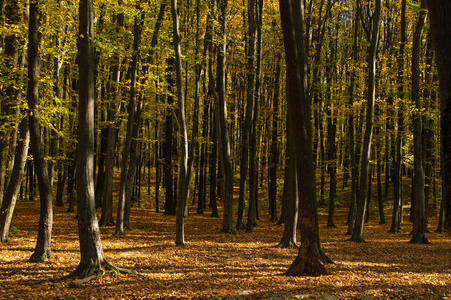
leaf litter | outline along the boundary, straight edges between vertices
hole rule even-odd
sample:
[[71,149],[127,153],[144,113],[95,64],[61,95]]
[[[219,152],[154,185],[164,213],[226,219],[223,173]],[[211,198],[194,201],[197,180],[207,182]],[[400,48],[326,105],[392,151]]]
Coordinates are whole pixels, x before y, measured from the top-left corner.
[[113,236],[114,226],[101,228],[102,239],[105,255],[111,263],[137,271],[139,275],[114,275],[106,271],[99,279],[76,288],[71,287],[70,282],[60,280],[75,268],[79,262],[77,223],[73,213],[67,213],[65,208],[54,207],[54,226],[52,248],[55,258],[43,264],[26,263],[34,248],[39,214],[38,204],[31,202],[19,202],[12,223],[19,231],[11,237],[9,243],[1,246],[0,259],[0,295],[5,299],[335,299],[451,299],[451,240],[449,234],[434,233],[432,229],[436,224],[436,219],[430,219],[428,238],[433,244],[427,245],[408,244],[411,223],[405,222],[400,234],[387,233],[388,225],[381,225],[371,222],[365,224],[364,237],[367,243],[361,244],[346,241],[346,210],[338,210],[335,219],[336,228],[327,228],[327,214],[319,213],[320,233],[323,250],[336,263],[326,266],[330,274],[319,277],[290,277],[282,276],[297,254],[297,249],[275,249],[282,236],[283,227],[268,221],[269,217],[262,214],[252,235],[239,230],[232,234],[219,234],[223,219],[210,218],[208,212],[202,215],[193,213],[185,220],[185,246],[175,246],[175,217],[138,209],[132,210],[131,229],[123,236]]

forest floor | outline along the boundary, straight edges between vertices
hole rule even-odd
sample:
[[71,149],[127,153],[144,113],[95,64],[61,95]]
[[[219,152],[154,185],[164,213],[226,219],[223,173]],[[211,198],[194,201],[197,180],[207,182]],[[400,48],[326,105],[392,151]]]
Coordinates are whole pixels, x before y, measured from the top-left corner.
[[[203,299],[207,298],[222,299],[445,299],[451,299],[451,239],[449,234],[434,233],[437,223],[435,218],[430,220],[428,237],[430,245],[409,244],[411,224],[405,220],[400,234],[388,234],[389,224],[379,225],[378,216],[373,212],[369,223],[365,223],[364,236],[367,243],[355,243],[347,241],[345,220],[346,209],[338,208],[335,220],[336,228],[326,228],[327,215],[324,208],[319,212],[320,233],[323,250],[336,263],[326,266],[330,274],[319,277],[291,277],[281,276],[296,256],[297,249],[276,249],[284,228],[268,221],[268,215],[262,214],[253,234],[238,231],[234,234],[219,234],[223,219],[211,218],[207,212],[202,215],[193,213],[185,220],[186,246],[175,246],[175,217],[156,213],[150,210],[136,209],[132,210],[131,229],[123,236],[113,236],[114,227],[101,228],[103,246],[107,259],[115,265],[136,270],[140,275],[119,275],[115,277],[108,271],[97,280],[87,283],[80,287],[71,287],[71,280],[60,280],[75,268],[79,261],[79,250],[77,224],[73,213],[67,213],[65,208],[55,207],[52,247],[55,258],[43,264],[26,263],[34,248],[39,216],[39,208],[37,202],[21,202],[17,205],[13,223],[17,231],[11,238],[9,244],[0,246],[0,298],[5,299],[175,299],[186,298]],[[390,224],[390,210],[386,210],[386,218]]]

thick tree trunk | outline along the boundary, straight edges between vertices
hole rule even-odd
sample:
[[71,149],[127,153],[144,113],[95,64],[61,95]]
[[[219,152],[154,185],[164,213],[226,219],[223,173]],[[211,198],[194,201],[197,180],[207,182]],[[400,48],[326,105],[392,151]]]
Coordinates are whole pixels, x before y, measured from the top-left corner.
[[301,244],[297,257],[285,274],[290,276],[311,275],[317,276],[328,272],[321,261],[318,229],[316,219],[316,192],[315,175],[313,163],[312,142],[310,117],[311,113],[311,102],[307,94],[307,75],[306,36],[304,18],[304,1],[279,0],[285,51],[285,56],[287,71],[287,95],[289,111],[294,121],[293,127],[295,142],[298,187],[301,192],[299,196]]
[[[130,271],[114,267],[108,263],[104,255],[97,218],[95,206],[94,191],[94,101],[95,86],[94,73],[95,69],[94,52],[94,33],[93,22],[94,12],[92,0],[81,0],[79,3],[79,26],[78,49],[79,75],[79,120],[77,158],[77,169],[76,173],[77,181],[77,191],[78,225],[80,249],[81,258],[78,267],[71,273],[63,278],[70,278],[79,274],[84,278],[93,279],[98,277],[100,273],[100,269],[104,266],[117,272],[130,272]],[[75,284],[81,284],[86,280],[75,282]]]
[[430,16],[431,30],[436,56],[436,64],[438,69],[441,105],[441,146],[443,165],[443,197],[445,197],[446,209],[446,216],[448,221],[447,226],[448,232],[451,232],[451,141],[451,53],[451,1],[436,1],[428,0],[427,4]]
[[29,9],[29,33],[28,56],[28,85],[27,96],[29,111],[29,126],[30,132],[31,150],[36,168],[35,169],[37,175],[40,198],[40,217],[37,240],[35,249],[29,260],[33,262],[43,262],[53,257],[51,250],[51,239],[53,218],[52,205],[52,192],[49,180],[48,171],[44,158],[39,121],[39,113],[37,108],[39,100],[38,88],[39,60],[39,46],[40,42],[39,31],[39,12],[38,3],[31,2]]
[[360,176],[360,184],[357,202],[357,211],[353,234],[350,240],[356,242],[363,242],[363,232],[364,216],[366,208],[366,200],[368,184],[368,177],[370,154],[373,128],[375,93],[376,57],[378,40],[379,39],[381,8],[381,0],[376,0],[375,10],[373,17],[373,24],[371,42],[369,53],[369,60],[368,99],[366,117],[366,125],[362,152]]

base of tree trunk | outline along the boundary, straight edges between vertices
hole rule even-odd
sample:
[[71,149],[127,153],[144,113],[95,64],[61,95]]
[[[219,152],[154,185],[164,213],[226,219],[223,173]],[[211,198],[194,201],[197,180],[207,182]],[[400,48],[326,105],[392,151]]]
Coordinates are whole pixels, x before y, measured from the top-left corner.
[[328,274],[327,270],[325,267],[319,260],[315,261],[310,260],[306,259],[300,259],[299,256],[298,256],[293,263],[289,268],[283,275],[288,276],[319,276]]
[[398,229],[399,230],[393,229],[392,228],[390,229],[386,232],[391,233],[398,233],[401,231]]
[[54,255],[50,252],[52,251],[48,251],[45,253],[36,253],[35,251],[27,261],[28,262],[37,263],[41,263],[45,262],[54,258]]
[[444,228],[440,227],[438,227],[435,231],[435,232],[440,233],[445,233],[446,232]]
[[237,224],[235,228],[238,230],[242,230],[246,229],[246,224],[243,222],[239,222],[241,223]]
[[323,252],[322,248],[319,249],[319,254],[321,262],[324,264],[335,264],[335,262],[331,259]]
[[414,234],[411,239],[408,243],[417,244],[430,244],[430,243],[424,234]]
[[71,286],[79,286],[83,284],[92,280],[97,280],[104,272],[102,267],[112,272],[116,276],[119,274],[139,274],[135,271],[131,270],[117,267],[111,264],[106,260],[104,260],[100,263],[95,263],[93,262],[87,265],[83,265],[79,264],[77,268],[69,274],[63,277],[62,280],[70,279],[76,276],[80,278],[71,283]]
[[333,223],[329,224],[328,223],[326,227],[331,228],[337,228],[337,226]]
[[291,238],[289,241],[284,241],[282,240],[279,244],[275,246],[275,248],[282,249],[299,249],[299,248],[296,244]]
[[218,213],[213,213],[209,216],[215,218],[219,218],[219,217]]
[[362,238],[364,237],[358,237],[350,236],[352,237],[346,240],[349,241],[350,241],[358,243],[366,243],[366,241]]

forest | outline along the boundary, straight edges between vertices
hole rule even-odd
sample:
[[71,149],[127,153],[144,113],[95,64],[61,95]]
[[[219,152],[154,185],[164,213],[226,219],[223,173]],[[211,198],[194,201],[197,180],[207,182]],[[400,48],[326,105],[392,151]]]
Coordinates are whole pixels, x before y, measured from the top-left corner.
[[451,215],[451,3],[428,0],[116,0],[42,1],[0,0],[0,188],[1,294],[14,298],[254,298],[258,299],[415,298],[450,298],[447,288],[451,283],[450,247]]

